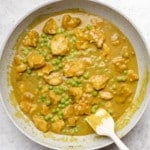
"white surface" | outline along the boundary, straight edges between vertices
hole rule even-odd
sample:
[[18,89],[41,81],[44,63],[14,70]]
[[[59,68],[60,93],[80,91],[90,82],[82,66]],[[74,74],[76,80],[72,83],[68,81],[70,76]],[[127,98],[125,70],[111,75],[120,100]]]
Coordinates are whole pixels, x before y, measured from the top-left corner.
[[[107,3],[107,4],[112,6],[120,11],[134,22],[138,28],[140,30],[148,45],[149,51],[150,49],[150,1],[148,0],[133,0],[128,1],[120,0],[121,1],[115,0],[107,0],[107,2],[104,0],[100,0],[103,2]],[[33,8],[40,4],[49,1],[47,0],[12,0],[0,0],[0,46],[2,45],[2,44],[6,39],[6,37],[11,29],[18,20],[29,11]],[[0,150],[49,150],[31,141],[22,134],[12,123],[7,116],[2,107],[0,101]],[[139,122],[136,126],[123,140],[128,146],[131,150],[150,150],[150,141],[149,143],[150,135],[150,121],[149,117],[150,111],[150,104]],[[114,144],[104,149],[102,150],[115,150],[117,149],[115,145]],[[0,51],[1,51],[1,47],[0,47]]]

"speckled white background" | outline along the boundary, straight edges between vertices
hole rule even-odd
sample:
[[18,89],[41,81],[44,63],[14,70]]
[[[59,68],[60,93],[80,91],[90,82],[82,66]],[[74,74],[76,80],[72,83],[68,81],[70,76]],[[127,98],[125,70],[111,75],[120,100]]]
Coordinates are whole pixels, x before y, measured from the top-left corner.
[[[127,0],[129,1],[123,0],[100,0],[103,2],[107,4],[116,8],[125,15],[133,22],[134,22],[141,33],[145,40],[148,45],[149,53],[150,51],[150,1],[148,0]],[[51,0],[0,0],[0,52],[2,51],[1,46],[4,43],[9,32],[19,19],[23,16],[29,11],[36,7],[36,6]],[[48,149],[37,144],[31,141],[20,132],[12,123],[9,119],[1,105],[1,100],[0,103],[0,150],[48,150]],[[141,119],[136,126],[127,136],[123,138],[123,140],[128,146],[131,150],[150,150],[150,103]],[[114,144],[104,149],[102,150],[115,150],[117,149],[115,145]]]

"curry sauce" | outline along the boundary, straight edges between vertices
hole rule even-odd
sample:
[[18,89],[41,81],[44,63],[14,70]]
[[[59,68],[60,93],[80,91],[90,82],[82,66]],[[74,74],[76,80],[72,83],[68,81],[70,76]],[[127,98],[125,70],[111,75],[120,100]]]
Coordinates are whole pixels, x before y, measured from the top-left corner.
[[137,85],[138,77],[138,69],[135,52],[127,37],[115,26],[107,20],[98,16],[88,13],[80,11],[73,11],[69,11],[60,13],[52,15],[53,16],[48,15],[43,19],[36,20],[18,40],[15,47],[15,51],[16,51],[12,65],[10,76],[15,97],[21,109],[33,122],[37,128],[43,132],[51,131],[59,134],[78,135],[84,135],[94,133],[90,126],[86,123],[85,118],[86,116],[96,112],[97,108],[102,108],[106,109],[116,122],[123,113],[124,113],[131,103],[133,99]]

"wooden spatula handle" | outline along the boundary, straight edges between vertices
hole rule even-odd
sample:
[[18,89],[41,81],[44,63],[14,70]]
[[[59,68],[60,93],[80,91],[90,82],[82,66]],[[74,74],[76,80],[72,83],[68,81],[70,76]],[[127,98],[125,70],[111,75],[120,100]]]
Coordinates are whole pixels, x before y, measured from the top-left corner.
[[115,133],[112,133],[110,136],[116,144],[120,150],[129,150],[129,148],[117,137]]

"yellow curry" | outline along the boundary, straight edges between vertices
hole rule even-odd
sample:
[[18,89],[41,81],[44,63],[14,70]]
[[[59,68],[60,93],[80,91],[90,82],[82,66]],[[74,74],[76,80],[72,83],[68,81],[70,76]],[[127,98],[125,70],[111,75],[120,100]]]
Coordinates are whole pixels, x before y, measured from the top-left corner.
[[126,110],[131,103],[133,99],[137,84],[138,78],[138,70],[136,58],[133,47],[125,35],[114,25],[105,19],[82,11],[67,11],[50,16],[46,16],[44,19],[40,19],[29,28],[26,31],[18,40],[15,47],[15,51],[16,51],[12,65],[10,76],[14,94],[20,108],[33,122],[37,128],[43,132],[51,131],[59,134],[78,135],[84,135],[94,133],[90,126],[86,123],[85,118],[86,116],[96,112],[97,108],[103,108],[107,110],[114,119],[116,121]]

